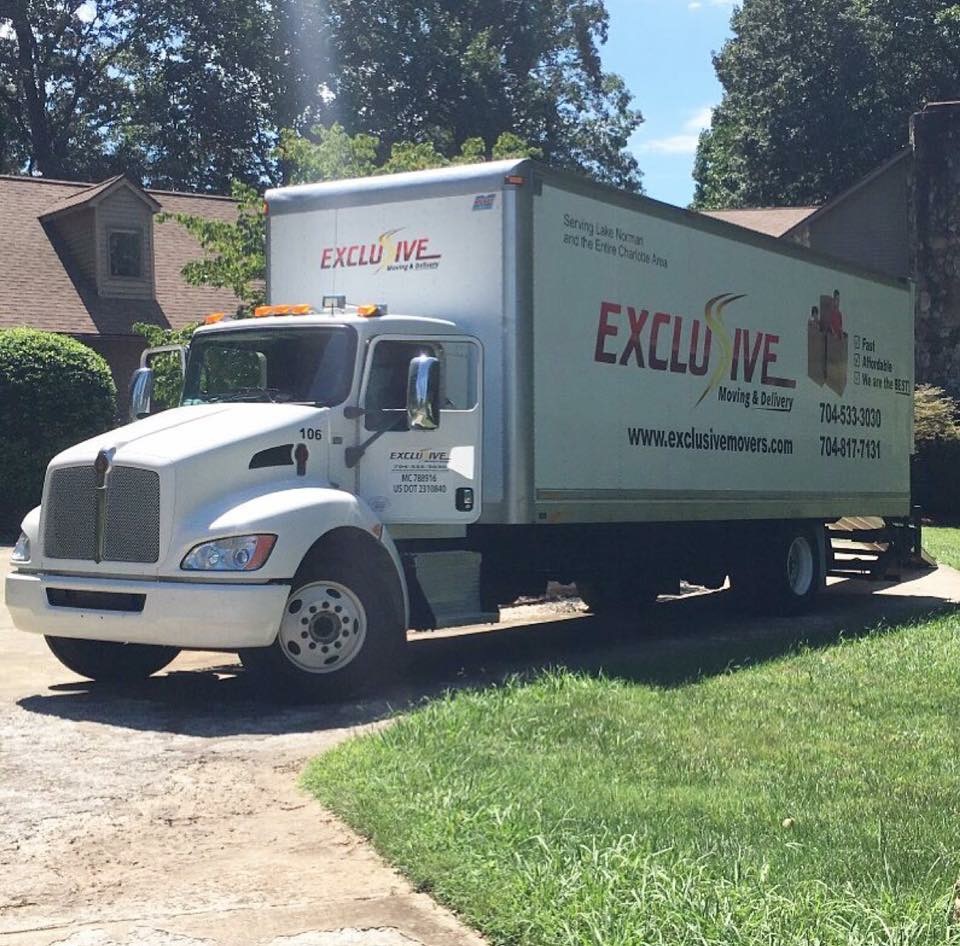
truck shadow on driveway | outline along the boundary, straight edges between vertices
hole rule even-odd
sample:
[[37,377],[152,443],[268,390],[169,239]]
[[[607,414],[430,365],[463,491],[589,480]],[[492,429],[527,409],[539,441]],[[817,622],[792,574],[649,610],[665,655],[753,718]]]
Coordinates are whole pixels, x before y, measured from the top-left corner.
[[411,636],[409,665],[402,677],[369,699],[348,703],[287,706],[265,702],[254,695],[238,663],[214,661],[199,669],[173,670],[132,687],[108,687],[81,681],[53,686],[48,693],[21,698],[19,705],[27,711],[78,721],[92,721],[125,728],[207,737],[247,734],[278,734],[339,729],[377,722],[450,690],[488,687],[515,676],[528,677],[548,669],[566,669],[660,687],[673,687],[782,657],[800,647],[826,647],[870,633],[884,633],[908,620],[954,610],[958,607],[933,596],[847,593],[835,586],[822,597],[815,612],[801,617],[749,617],[733,610],[727,591],[660,602],[635,619],[610,619],[585,614],[529,623]]

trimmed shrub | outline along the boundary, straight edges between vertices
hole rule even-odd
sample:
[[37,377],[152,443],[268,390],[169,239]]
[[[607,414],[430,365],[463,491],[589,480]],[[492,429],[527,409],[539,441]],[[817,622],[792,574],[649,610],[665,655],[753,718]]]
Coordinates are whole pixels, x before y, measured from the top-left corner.
[[957,485],[960,472],[960,426],[957,421],[959,403],[941,388],[932,385],[918,384],[914,396],[914,430],[916,450],[912,466],[912,501],[920,506],[923,514],[956,519],[960,514],[960,490]]
[[0,330],[0,533],[15,533],[23,516],[40,501],[46,464],[54,455],[67,447],[113,426],[116,413],[116,389],[107,363],[100,355],[81,343],[65,336],[26,328]]

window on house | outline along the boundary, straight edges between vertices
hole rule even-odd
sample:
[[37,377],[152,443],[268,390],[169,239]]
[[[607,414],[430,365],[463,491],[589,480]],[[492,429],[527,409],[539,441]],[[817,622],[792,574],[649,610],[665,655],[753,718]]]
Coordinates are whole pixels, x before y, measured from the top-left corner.
[[108,234],[109,246],[110,272],[111,277],[134,278],[142,278],[143,272],[142,234],[140,230],[112,230]]

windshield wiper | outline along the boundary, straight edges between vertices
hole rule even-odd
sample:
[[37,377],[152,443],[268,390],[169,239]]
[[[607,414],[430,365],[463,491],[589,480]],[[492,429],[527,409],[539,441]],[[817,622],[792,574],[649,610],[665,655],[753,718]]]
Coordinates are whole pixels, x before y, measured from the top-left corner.
[[237,389],[214,396],[209,402],[265,401],[276,403],[289,399],[281,396],[285,393],[275,388],[246,387]]

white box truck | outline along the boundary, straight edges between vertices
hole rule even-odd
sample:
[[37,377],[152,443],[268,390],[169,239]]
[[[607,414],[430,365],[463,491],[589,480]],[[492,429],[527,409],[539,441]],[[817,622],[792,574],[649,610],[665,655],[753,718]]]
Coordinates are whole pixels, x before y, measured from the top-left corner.
[[[639,609],[683,579],[714,587],[729,576],[734,589],[778,609],[800,609],[817,593],[831,564],[824,526],[841,516],[907,516],[912,438],[913,338],[910,287],[695,213],[611,189],[522,160],[268,191],[268,307],[252,319],[216,321],[195,331],[187,356],[181,405],[76,445],[50,462],[41,505],[26,517],[6,586],[6,603],[18,628],[44,634],[63,663],[90,678],[127,678],[156,671],[182,647],[236,651],[257,683],[277,694],[341,696],[396,673],[407,631],[495,619],[496,607],[553,579],[575,582],[594,611]],[[144,414],[147,368],[134,385],[137,415]]]

